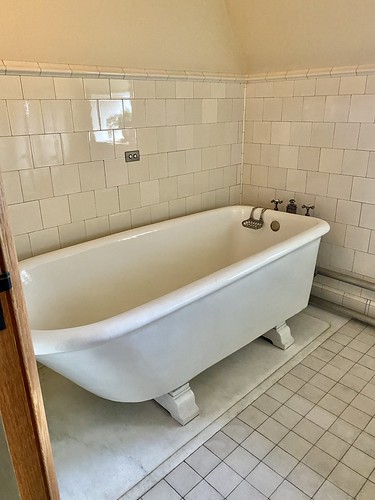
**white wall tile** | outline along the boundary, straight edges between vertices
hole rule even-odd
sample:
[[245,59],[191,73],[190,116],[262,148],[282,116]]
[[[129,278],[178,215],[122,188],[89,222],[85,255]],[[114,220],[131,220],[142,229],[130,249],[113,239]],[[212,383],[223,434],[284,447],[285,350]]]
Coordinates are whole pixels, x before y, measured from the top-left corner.
[[20,178],[22,189],[24,201],[29,201],[52,197],[53,195],[50,167],[45,167],[43,168],[22,170],[20,173]]
[[141,154],[151,154],[159,152],[158,149],[157,141],[156,128],[143,128],[138,130],[138,144]]
[[142,156],[139,162],[135,163],[128,163],[128,168],[129,184],[136,183],[147,181],[150,179],[149,170],[149,165],[148,156]]
[[32,256],[29,234],[23,234],[25,235],[14,236],[14,240],[18,259],[20,261],[24,259],[29,258]]
[[336,173],[340,173],[342,170],[343,154],[343,150],[339,149],[332,149],[322,148],[321,151],[319,167],[319,171],[323,172]]
[[151,127],[162,126],[166,126],[166,107],[164,99],[146,99],[146,126]]
[[364,122],[373,123],[375,116],[375,95],[352,95],[350,107],[348,122]]
[[290,144],[297,146],[309,146],[311,139],[312,123],[304,123],[292,122],[291,127]]
[[347,228],[345,242],[345,246],[352,249],[367,252],[368,250],[371,232],[370,230],[357,227],[349,225]]
[[356,149],[358,143],[359,131],[360,125],[356,123],[337,123],[335,126],[335,132],[334,136],[333,147],[335,148]]
[[124,124],[123,107],[121,100],[99,100],[99,105],[100,125],[102,130],[115,129],[120,129],[124,128]]
[[1,152],[0,159],[0,168],[2,172],[32,168],[33,167],[29,136],[20,136],[18,137],[0,137],[0,148]]
[[189,81],[176,81],[176,98],[193,98],[193,82]]
[[94,100],[71,100],[72,111],[72,115],[74,131],[78,132],[85,131],[100,130],[100,126],[98,105],[98,101]]
[[109,220],[105,215],[101,217],[97,217],[93,219],[85,220],[84,224],[85,224],[87,239],[91,239],[98,238],[108,235],[110,231]]
[[120,211],[123,211],[132,209],[137,208],[141,206],[140,193],[139,184],[131,184],[133,185],[120,186],[119,191]]
[[358,145],[358,149],[367,150],[375,150],[375,125],[373,124],[361,124]]
[[355,255],[353,268],[353,272],[372,278],[375,278],[375,255],[362,252],[356,250]]
[[341,82],[339,92],[341,94],[363,94],[365,90],[366,84],[366,76],[349,76],[347,77],[341,77]]
[[275,97],[289,97],[293,96],[294,86],[294,81],[292,80],[289,80],[285,81],[275,81],[273,84],[273,93]]
[[47,99],[41,101],[44,128],[46,133],[71,132],[73,131],[73,125],[71,104],[69,100],[51,100]]
[[[112,130],[101,131],[89,132],[89,144],[90,154],[91,160],[102,160],[106,159],[115,158],[114,141],[114,136]],[[78,160],[80,161],[86,161],[85,160]]]
[[[6,101],[4,100],[0,100],[0,136],[10,136],[11,134],[11,130],[9,121],[8,116]],[[13,101],[8,101],[8,103],[12,102]]]
[[[10,123],[13,135],[44,134],[44,129],[40,101],[34,100],[30,101],[26,100],[9,100],[7,104]],[[0,135],[6,135],[5,133]]]
[[30,233],[30,242],[33,256],[34,256],[61,248],[60,245],[59,235],[57,227],[52,228]]
[[318,147],[332,147],[333,142],[333,138],[335,126],[333,123],[321,123],[315,122],[317,123],[312,123],[311,138],[310,145]]
[[[283,98],[265,98],[263,106],[263,121],[280,121],[281,119],[283,104]],[[289,98],[289,102],[290,100],[293,98]]]
[[60,244],[62,248],[72,245],[80,243],[86,240],[86,233],[85,226],[83,221],[77,222],[58,226]]
[[316,95],[326,95],[324,96],[333,95],[338,95],[339,91],[340,83],[340,78],[333,77],[323,78],[325,77],[321,78],[316,79]]
[[313,171],[309,171],[307,174],[306,193],[323,196],[326,196],[328,188],[329,177],[328,173],[317,172]]
[[93,79],[87,78],[89,79],[83,79],[84,91],[84,95],[86,99],[110,99],[110,91],[109,80],[105,79]]
[[90,153],[89,144],[88,133],[82,132],[78,132],[76,133],[65,133],[61,134],[62,151],[63,153],[64,163],[75,163],[89,161],[90,159]]
[[152,99],[156,97],[156,92],[155,81],[149,80],[151,81],[145,80],[134,80],[134,97],[138,99],[139,98],[141,98]]
[[367,179],[359,177],[353,177],[353,186],[351,199],[357,201],[368,203],[375,204],[375,179]]
[[319,167],[320,152],[320,148],[304,147],[300,147],[299,150],[298,165],[298,169],[307,170],[312,170],[317,171]]
[[67,78],[59,77],[54,79],[54,84],[56,96],[57,99],[84,99],[84,93],[83,82],[81,78]]
[[197,98],[211,98],[211,86],[209,82],[205,82],[195,81],[193,83],[193,96]]
[[362,210],[360,220],[360,224],[358,224],[362,227],[371,229],[375,230],[375,205],[371,205],[363,203],[362,206]]
[[176,85],[175,81],[165,81],[161,80],[163,81],[157,81],[155,82],[156,88],[156,97],[159,98],[165,98],[163,99],[171,98],[175,98],[176,96]]
[[[287,146],[281,145],[279,151],[279,166],[282,168],[297,169],[298,163],[299,148],[295,146]],[[250,150],[247,150],[247,154],[245,154],[245,157],[250,159],[250,163],[257,163],[261,160],[253,161],[252,156],[248,154]],[[258,145],[253,145],[256,146]]]
[[348,120],[350,104],[350,96],[328,96],[326,99],[326,103],[324,117],[324,122],[347,122]]
[[85,192],[79,193],[69,195],[69,204],[71,216],[71,221],[74,222],[80,221],[96,217],[96,208],[94,192],[92,191]]
[[58,134],[49,134],[47,135],[36,135],[30,137],[33,157],[34,166],[37,167],[49,166],[63,164],[63,158],[61,140],[61,136]]
[[92,162],[83,163],[79,165],[79,170],[80,182],[82,191],[91,191],[104,188],[106,187],[105,173],[103,161],[94,161]]
[[112,79],[109,81],[110,85],[110,93],[111,99],[128,99],[134,97],[134,89],[132,80]]
[[301,121],[302,117],[303,101],[303,97],[287,97],[282,99],[282,121]]
[[279,162],[279,147],[275,145],[261,145],[261,157],[260,161],[261,165],[272,166],[278,166]]
[[109,217],[110,233],[115,233],[126,230],[131,228],[131,222],[130,211],[123,211],[125,212],[120,212],[116,214],[111,214]]
[[260,98],[251,98],[246,100],[246,120],[251,121],[262,121],[263,119],[263,113],[264,99]]
[[168,127],[157,127],[156,131],[157,141],[157,151],[160,153],[165,153],[171,151],[177,150],[177,130],[176,126],[170,126]]
[[216,123],[218,118],[217,111],[217,104],[218,100],[216,99],[202,99],[202,123]]
[[74,164],[67,165],[57,166],[51,167],[51,175],[54,195],[57,196],[79,192],[81,191],[81,187],[79,173],[78,165]]
[[23,99],[23,95],[21,85],[20,76],[14,76],[0,75],[0,95],[2,99]]
[[198,124],[202,122],[202,99],[186,99],[182,101],[184,104],[184,124]]
[[345,150],[343,159],[342,172],[344,174],[358,176],[366,176],[368,161],[369,163],[369,152],[363,151]]
[[67,196],[61,196],[57,197],[40,200],[40,207],[43,223],[43,227],[46,228],[57,226],[71,222],[69,206],[68,200]]
[[271,139],[271,123],[269,122],[255,122],[254,124],[253,135],[253,142],[256,143],[262,143],[269,144]]
[[194,144],[193,139],[193,130],[194,130],[192,125],[186,125],[182,126],[177,126],[176,129],[176,136],[177,144],[176,148],[177,150],[181,150],[192,149]]
[[28,99],[55,99],[55,91],[53,79],[52,77],[45,77],[21,76],[21,82],[23,93],[23,98],[27,100]]
[[291,127],[289,122],[273,122],[271,128],[271,143],[274,144],[285,145],[289,145],[290,139],[290,131]]
[[[105,180],[106,186],[109,187],[119,186],[124,184],[128,184],[129,181],[128,176],[128,169],[124,159],[122,158],[118,158],[114,159],[106,160],[104,162]],[[98,179],[102,185],[103,180],[100,172]],[[90,178],[90,168],[87,173],[88,181]],[[99,171],[101,171],[101,163],[103,162],[94,162],[100,165]],[[88,188],[91,189],[98,189],[96,188]]]
[[6,201],[8,205],[18,203],[23,203],[23,197],[20,180],[19,173],[18,171],[12,171],[10,172],[3,172],[2,177],[4,188],[5,193]]
[[119,202],[118,191],[117,187],[110,187],[112,188],[101,189],[95,191],[95,199],[97,216],[99,217],[112,214],[119,212]]
[[287,173],[287,176],[286,189],[293,191],[302,192],[303,194],[306,190],[306,185],[307,173],[306,171],[289,169]]
[[313,96],[315,95],[316,85],[316,79],[303,79],[299,80],[294,81],[294,96]]
[[348,224],[355,226],[358,226],[361,210],[361,204],[359,203],[349,201],[345,200],[338,200],[336,216],[336,221],[341,223]]
[[137,133],[137,129],[126,129],[122,130],[113,130],[114,139],[115,157],[118,158],[124,158],[124,154],[126,151],[130,151],[138,148]]
[[314,97],[304,97],[303,103],[302,118],[303,121],[314,122],[312,121],[322,122],[324,118],[326,98],[323,96],[316,96]]
[[166,99],[166,124],[170,126],[171,125],[183,125],[185,122],[185,101],[181,99]]
[[338,199],[342,199],[346,200],[350,199],[350,195],[352,187],[352,176],[347,176],[335,174],[330,174],[327,196],[333,197]]

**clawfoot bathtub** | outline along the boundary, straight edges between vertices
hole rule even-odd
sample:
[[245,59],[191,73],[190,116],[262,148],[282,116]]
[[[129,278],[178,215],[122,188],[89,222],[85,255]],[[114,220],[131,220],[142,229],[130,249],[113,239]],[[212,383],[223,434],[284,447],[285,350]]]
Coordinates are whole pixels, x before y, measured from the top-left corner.
[[38,360],[94,394],[113,401],[134,402],[155,399],[168,410],[175,419],[184,425],[199,413],[189,382],[193,377],[265,333],[274,344],[285,349],[294,342],[286,320],[307,306],[320,239],[330,228],[326,222],[310,217],[304,217],[268,210],[263,214],[264,226],[256,230],[240,225],[249,215],[251,207],[235,206],[208,211],[123,232],[29,259],[19,263],[29,314],[35,352]]

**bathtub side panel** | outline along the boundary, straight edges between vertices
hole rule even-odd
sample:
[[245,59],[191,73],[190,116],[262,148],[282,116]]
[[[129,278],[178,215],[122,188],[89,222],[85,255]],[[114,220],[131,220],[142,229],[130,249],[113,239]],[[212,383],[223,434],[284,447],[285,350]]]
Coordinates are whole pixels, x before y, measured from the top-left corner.
[[114,340],[87,350],[40,356],[40,361],[98,396],[117,401],[132,402],[147,400],[163,395],[188,381],[201,372],[302,310],[308,302],[319,243],[318,239],[271,263],[219,290],[141,328]]

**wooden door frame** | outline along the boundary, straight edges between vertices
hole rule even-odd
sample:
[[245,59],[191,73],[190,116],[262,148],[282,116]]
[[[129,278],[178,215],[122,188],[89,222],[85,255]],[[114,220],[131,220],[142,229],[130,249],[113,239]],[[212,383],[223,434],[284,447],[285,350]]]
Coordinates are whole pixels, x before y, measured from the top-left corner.
[[0,175],[0,273],[9,272],[12,286],[10,290],[0,291],[0,302],[5,322],[5,329],[0,330],[0,411],[21,500],[59,500],[59,495],[47,424],[30,330],[20,277],[17,258],[7,214],[7,209],[1,177]]

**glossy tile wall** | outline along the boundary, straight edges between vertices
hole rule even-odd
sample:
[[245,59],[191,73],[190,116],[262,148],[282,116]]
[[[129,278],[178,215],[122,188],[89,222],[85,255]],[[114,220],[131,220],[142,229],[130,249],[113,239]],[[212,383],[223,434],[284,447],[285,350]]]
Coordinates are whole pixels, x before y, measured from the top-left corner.
[[299,207],[303,204],[315,204],[314,215],[328,221],[332,229],[323,239],[320,249],[318,265],[359,276],[371,281],[375,279],[375,74],[357,74],[354,67],[347,70],[352,74],[345,75],[345,68],[341,68],[341,76],[337,76],[333,71],[318,71],[296,76],[283,74],[279,79],[248,82],[247,88],[243,184],[243,202],[270,206],[270,200],[276,197],[284,200],[283,211],[289,198],[295,198]]
[[[186,214],[239,202],[243,135],[244,85],[236,82],[202,81],[191,79],[127,79],[0,75],[0,163],[18,255],[20,259],[130,228]],[[140,148],[141,162],[125,163],[124,151]]]

